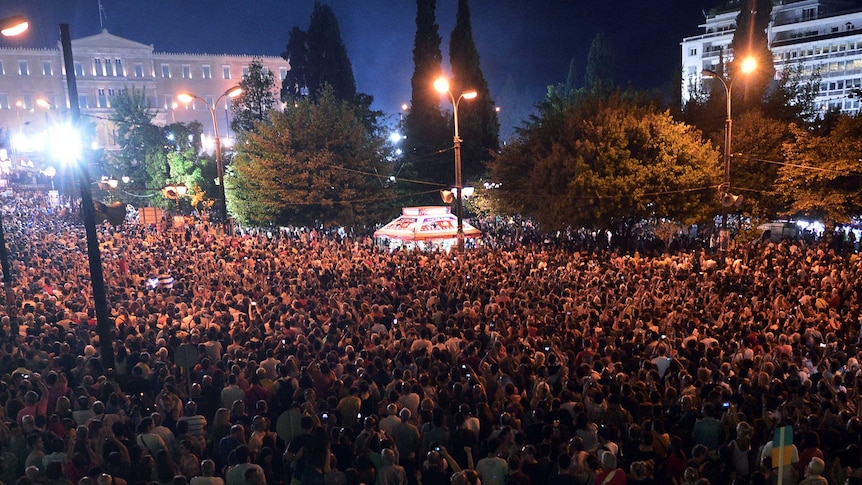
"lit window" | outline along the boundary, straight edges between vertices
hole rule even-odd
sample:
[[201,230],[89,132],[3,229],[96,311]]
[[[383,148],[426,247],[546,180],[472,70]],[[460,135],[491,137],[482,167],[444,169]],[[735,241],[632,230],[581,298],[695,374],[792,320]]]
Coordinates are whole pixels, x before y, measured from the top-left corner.
[[97,107],[101,108],[105,108],[108,107],[106,93],[105,94],[105,89],[98,89],[97,92],[98,94]]
[[286,78],[288,71],[289,70],[285,67],[281,67],[279,70],[279,78],[280,80],[284,80]]
[[125,77],[125,73],[123,68],[122,61],[119,59],[115,59],[115,72],[117,76],[120,76]]
[[0,109],[6,110],[10,110],[9,98],[7,93],[0,93]]
[[162,78],[169,78],[171,77],[170,72],[170,66],[167,64],[162,64],[161,66],[162,74]]
[[205,97],[205,101],[209,107],[214,108],[214,100],[215,100],[214,96],[210,95],[206,95]]
[[74,62],[74,69],[76,77],[83,77],[84,73],[83,66],[81,62]]
[[231,79],[230,68],[229,66],[222,66],[223,75],[223,79]]
[[202,68],[202,78],[205,79],[211,79],[212,77],[211,66],[205,64]]
[[19,75],[24,76],[29,76],[29,71],[28,62],[25,60],[19,60]]
[[50,61],[43,61],[42,65],[43,75],[46,76],[52,76],[53,72],[52,65]]
[[105,59],[104,64],[106,75],[111,77],[115,76],[113,65],[110,59]]
[[89,100],[87,94],[80,94],[80,92],[78,96],[79,108],[84,109],[89,109],[90,105],[89,104]]
[[135,77],[141,78],[144,77],[143,64],[138,63],[134,65],[135,73]]
[[185,79],[191,79],[191,69],[189,65],[183,65],[182,68],[182,78]]
[[100,58],[96,58],[95,60],[94,58],[94,76],[104,76],[104,71],[102,65],[102,61]]

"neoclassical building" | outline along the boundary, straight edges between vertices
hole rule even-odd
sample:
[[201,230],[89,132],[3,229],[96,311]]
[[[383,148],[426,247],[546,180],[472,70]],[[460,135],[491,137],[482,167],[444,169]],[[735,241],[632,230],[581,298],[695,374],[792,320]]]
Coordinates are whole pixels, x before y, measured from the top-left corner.
[[[858,1],[836,0],[775,0],[767,32],[777,76],[786,66],[800,64],[806,77],[819,70],[821,77],[820,92],[815,106],[822,111],[835,108],[848,113],[857,113],[860,107],[860,98],[851,96],[852,90],[862,88],[862,7]],[[736,18],[744,1],[731,0],[705,14],[705,22],[698,27],[704,30],[702,34],[682,39],[681,50],[683,72],[682,99],[684,103],[691,97],[691,87],[700,85],[703,69],[719,70],[719,64],[733,59],[734,54],[730,45],[736,28]]]
[[[216,99],[240,82],[254,58],[258,58],[273,73],[279,85],[290,68],[289,63],[280,57],[240,55],[156,52],[154,47],[117,36],[103,30],[100,34],[72,40],[72,50],[81,116],[95,123],[98,144],[108,149],[116,147],[115,128],[111,121],[112,111],[110,104],[112,97],[122,89],[131,87],[144,91],[151,105],[157,111],[156,124],[199,121],[204,129],[204,149],[211,149],[213,128],[211,111],[199,100],[186,104],[179,101],[177,95],[184,92],[196,95],[214,108],[223,145],[231,145],[233,137],[230,125],[230,97],[225,97],[215,106]],[[0,122],[16,150],[38,152],[45,143],[47,128],[68,115],[70,104],[67,88],[62,51],[59,46],[52,48],[38,49],[6,47],[0,48]]]

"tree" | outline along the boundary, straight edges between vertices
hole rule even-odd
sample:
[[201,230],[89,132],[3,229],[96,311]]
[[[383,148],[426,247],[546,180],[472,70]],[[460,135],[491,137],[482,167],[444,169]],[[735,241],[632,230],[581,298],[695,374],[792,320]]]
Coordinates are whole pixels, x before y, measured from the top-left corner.
[[296,107],[283,113],[271,111],[269,122],[260,124],[258,132],[247,132],[241,135],[230,172],[226,178],[226,186],[233,196],[229,201],[230,211],[245,224],[264,226],[273,224],[315,227],[336,225],[355,227],[379,222],[392,199],[382,189],[379,176],[385,156],[383,139],[369,134],[362,117],[350,103],[338,100],[332,89],[327,87],[320,94],[317,101],[303,100]]
[[[735,193],[742,193],[745,197],[741,210],[746,215],[752,218],[762,220],[773,220],[785,209],[786,199],[781,192],[775,190],[775,183],[780,167],[776,162],[783,160],[783,144],[791,140],[790,125],[783,121],[767,117],[762,110],[752,110],[735,117],[733,123],[733,142],[731,164],[731,183]],[[723,128],[720,132],[721,138],[712,139],[715,146],[721,146],[723,142]]]
[[821,75],[819,67],[806,77],[802,63],[798,62],[784,67],[775,86],[766,95],[764,101],[764,109],[770,117],[789,123],[795,123],[799,125],[810,125],[819,117],[815,106],[815,102],[820,90]]
[[307,36],[306,32],[295,26],[290,33],[286,51],[281,56],[290,63],[290,69],[282,82],[281,93],[281,99],[283,102],[293,104],[308,95],[308,77],[307,73],[309,61],[308,56]]
[[462,140],[462,176],[465,181],[476,183],[485,172],[485,163],[499,148],[499,126],[494,102],[490,95],[488,85],[480,67],[480,57],[473,39],[468,0],[459,0],[455,27],[450,38],[450,61],[454,78],[453,92],[457,96],[460,92],[475,90],[478,94],[477,98],[459,105],[459,129]]
[[714,187],[719,177],[718,154],[694,129],[672,120],[669,114],[639,100],[617,93],[607,96],[580,92],[573,101],[562,105],[540,104],[540,112],[522,132],[518,140],[506,146],[490,164],[491,177],[502,185],[494,194],[508,211],[535,218],[543,228],[551,230],[578,227],[612,230],[616,234],[627,235],[638,221],[666,219],[687,223],[704,219],[703,209],[713,206]]
[[315,1],[306,38],[308,63],[306,73],[309,94],[316,99],[326,84],[330,85],[334,96],[339,100],[353,102],[357,91],[351,62],[349,58],[341,36],[338,21],[331,7]]
[[858,167],[859,154],[862,150],[862,119],[840,116],[830,133],[819,135],[797,127],[792,127],[793,138],[783,145],[785,158],[776,183],[776,190],[786,195],[789,200],[788,208],[783,214],[789,217],[804,217],[822,219],[826,225],[849,223],[852,218],[862,212],[862,192]]
[[113,171],[130,177],[136,185],[144,187],[151,187],[152,180],[149,165],[160,163],[154,159],[164,150],[165,138],[161,129],[152,123],[156,115],[156,110],[152,109],[147,98],[146,93],[143,89],[138,89],[134,87],[119,90],[118,95],[110,100],[113,113],[112,117],[117,130],[117,142],[120,149],[112,154],[109,163]]
[[593,38],[588,54],[585,77],[585,86],[588,90],[600,92],[613,90],[615,86],[615,72],[616,58],[614,50],[610,42],[604,34],[600,33]]
[[242,93],[233,100],[232,107],[232,115],[231,128],[236,132],[252,131],[256,130],[256,125],[267,120],[267,112],[273,108],[276,102],[274,74],[270,70],[266,69],[259,58],[254,58],[249,66],[248,74],[244,76],[239,85],[242,89]]
[[[404,156],[406,167],[403,171],[404,177],[442,185],[454,183],[454,172],[452,154],[446,150],[452,146],[452,134],[446,120],[440,110],[440,96],[432,87],[434,80],[441,75],[442,54],[440,50],[441,40],[435,14],[436,0],[417,0],[416,31],[413,52],[414,71],[411,81],[412,93],[411,106],[405,120],[405,130],[406,134]],[[410,203],[440,203],[435,190],[428,191],[428,185],[421,185],[416,191],[426,195],[418,195],[410,199]],[[408,184],[399,182],[399,188]]]

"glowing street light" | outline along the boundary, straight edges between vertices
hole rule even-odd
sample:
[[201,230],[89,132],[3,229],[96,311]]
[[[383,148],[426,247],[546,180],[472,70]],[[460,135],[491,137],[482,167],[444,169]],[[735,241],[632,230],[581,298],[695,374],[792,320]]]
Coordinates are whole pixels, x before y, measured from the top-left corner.
[[[731,108],[732,104],[732,91],[736,76],[730,79],[712,70],[704,69],[701,75],[719,80],[725,89],[726,99],[725,144],[723,157],[724,163],[724,176],[722,185],[720,189],[723,209],[721,230],[719,238],[719,250],[725,253],[729,250],[729,234],[727,226],[727,207],[734,205],[739,206],[742,202],[742,196],[735,196],[730,193],[731,185],[731,148],[732,126]],[[757,67],[756,59],[749,57],[740,60],[740,72],[747,75],[755,71]]]
[[226,203],[226,199],[224,183],[224,165],[222,157],[221,146],[215,109],[219,102],[225,97],[234,98],[242,94],[243,89],[239,86],[235,86],[230,88],[217,98],[213,106],[212,106],[204,99],[192,93],[182,93],[177,96],[178,101],[186,104],[191,103],[196,99],[204,102],[211,114],[214,132],[214,141],[218,175],[220,206],[222,221],[226,228],[229,228]]
[[27,19],[19,14],[15,16],[7,17],[0,20],[0,34],[6,37],[13,37],[19,35],[29,29],[29,23]]
[[454,126],[454,146],[455,168],[455,191],[458,195],[456,198],[457,236],[457,249],[459,253],[464,252],[465,248],[464,242],[463,221],[463,191],[461,161],[461,139],[459,135],[458,110],[461,99],[475,99],[478,95],[477,91],[473,90],[462,92],[456,99],[450,89],[449,81],[444,77],[440,77],[434,81],[433,86],[440,94],[448,94],[453,106]]

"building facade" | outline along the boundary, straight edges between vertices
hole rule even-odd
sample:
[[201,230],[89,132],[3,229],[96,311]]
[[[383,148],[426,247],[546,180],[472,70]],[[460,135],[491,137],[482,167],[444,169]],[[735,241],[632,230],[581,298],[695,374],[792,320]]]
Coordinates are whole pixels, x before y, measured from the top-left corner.
[[[289,63],[280,57],[155,52],[154,47],[120,37],[103,30],[100,34],[72,40],[72,50],[81,117],[96,126],[96,144],[109,150],[117,147],[116,130],[112,120],[111,99],[124,89],[142,90],[156,113],[154,123],[162,125],[178,122],[188,123],[196,120],[203,125],[204,149],[212,151],[213,117],[205,102],[214,108],[222,144],[230,146],[233,139],[230,123],[230,97],[225,97],[215,106],[216,99],[241,81],[253,59],[257,58],[273,73],[279,87],[290,68]],[[51,124],[67,118],[70,107],[62,51],[59,47],[42,49],[0,48],[0,124],[7,132],[5,138],[19,153],[42,152]],[[181,103],[176,97],[181,93],[192,93],[201,99],[188,104]]]
[[[769,47],[774,57],[776,76],[786,67],[800,64],[806,77],[818,72],[821,77],[820,91],[814,106],[822,112],[833,108],[848,113],[858,113],[861,99],[853,93],[862,86],[862,2],[842,0],[775,0],[768,30]],[[699,26],[705,33],[683,39],[681,53],[683,70],[682,101],[687,102],[702,79],[702,70],[707,69],[721,72],[721,64],[733,60],[732,41],[741,4],[740,0],[733,0],[705,15],[705,22]]]

